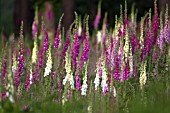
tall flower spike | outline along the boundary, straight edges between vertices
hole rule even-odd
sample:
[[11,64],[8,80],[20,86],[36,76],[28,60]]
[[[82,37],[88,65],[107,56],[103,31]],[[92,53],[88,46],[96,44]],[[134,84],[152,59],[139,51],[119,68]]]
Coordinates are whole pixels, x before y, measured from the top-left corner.
[[126,0],[125,1],[125,9],[124,14],[125,18],[124,19],[124,23],[123,36],[125,38],[127,31],[126,33],[128,23],[127,10],[127,4]]
[[35,39],[34,42],[34,47],[32,51],[32,63],[36,63],[37,59],[37,53],[38,49],[37,44],[37,39]]
[[50,43],[48,50],[48,56],[47,54],[48,59],[47,59],[45,71],[44,76],[45,77],[51,73],[52,67],[52,62],[51,49],[51,45]]
[[73,74],[71,70],[71,60],[69,55],[69,51],[67,51],[66,54],[65,63],[66,61],[65,65],[66,75],[64,79],[63,80],[63,85],[66,85],[67,80],[70,84],[72,90],[73,88],[74,90],[74,81]]
[[103,60],[102,63],[102,78],[101,85],[104,95],[106,95],[106,93],[108,90],[108,86],[107,82],[108,78],[107,75],[108,77],[105,65],[105,60]]
[[164,39],[163,41],[164,35],[163,27],[162,16],[162,11],[160,14],[160,34],[157,40],[158,45],[161,51],[163,50],[163,45]]
[[101,15],[101,0],[100,0],[98,4],[98,11],[95,19],[93,24],[94,28],[94,29],[98,29],[98,25],[100,21]]
[[43,64],[43,46],[41,46],[38,54],[39,59],[38,64],[38,69],[41,69]]
[[43,30],[44,34],[45,34],[45,38],[43,44],[43,50],[45,53],[48,49],[48,39],[49,41],[48,37],[49,39],[48,34],[46,30]]
[[151,8],[149,11],[149,28],[147,38],[147,52],[149,56],[150,54],[150,50],[152,46],[152,41],[151,36],[152,38],[151,33]]
[[124,48],[124,53],[126,59],[129,55],[129,43],[130,43],[129,39],[128,28],[126,31],[125,43]]
[[36,39],[38,30],[38,7],[36,7],[34,20],[33,23],[32,27],[32,31],[33,39]]
[[17,58],[16,60],[17,56],[15,52],[13,55],[13,58],[12,69],[13,75],[16,71],[17,67]]
[[76,72],[76,89],[79,90],[81,89],[80,77],[79,72]]
[[102,73],[102,71],[100,74],[100,71],[101,67],[99,67],[100,59],[99,60],[96,64],[96,71],[95,69],[96,73],[96,76],[94,82],[95,86],[95,90],[97,90],[100,84],[100,77]]
[[157,6],[157,0],[155,0],[154,5],[155,13],[153,27],[154,33],[153,40],[152,44],[154,45],[156,43],[157,39],[158,32],[159,24],[159,20],[157,19],[159,19],[158,15]]
[[4,56],[3,69],[1,77],[2,83],[4,86],[6,76],[7,74],[7,55]]
[[87,95],[87,87],[88,89],[87,80],[87,62],[85,65],[85,73],[83,79],[83,84],[81,90],[81,95]]
[[23,73],[24,69],[24,50],[23,37],[24,37],[23,34],[23,20],[21,23],[21,27],[20,30],[21,28],[20,32],[20,36],[19,45],[19,49],[18,62],[18,67],[19,75],[21,75]]
[[164,37],[166,42],[169,43],[170,39],[169,28],[169,22],[168,9],[168,4],[166,4],[166,8],[165,17],[165,22],[164,33]]
[[141,18],[140,29],[140,45],[141,49],[142,49],[144,45],[143,32],[144,20],[144,18]]
[[64,15],[63,13],[62,16],[60,18],[58,25],[57,31],[54,42],[54,48],[57,49],[58,49],[59,44],[60,42],[61,28],[61,22]]
[[139,80],[140,84],[140,88],[143,89],[143,87],[146,83],[147,78],[146,73],[146,66],[147,62],[145,61],[144,63],[143,61],[140,69],[140,76]]
[[76,17],[76,18],[75,22],[76,20],[75,27],[75,32],[74,37],[73,48],[74,46],[73,55],[73,60],[72,58],[73,62],[73,65],[76,65],[77,63],[77,58],[79,54],[79,50],[80,46],[78,35],[78,17],[77,13],[75,13]]
[[71,31],[73,24],[74,26],[74,21],[70,26],[68,33],[68,36],[66,40],[66,45],[65,43],[64,49],[62,53],[64,58],[65,58],[66,54],[67,51],[70,44]]

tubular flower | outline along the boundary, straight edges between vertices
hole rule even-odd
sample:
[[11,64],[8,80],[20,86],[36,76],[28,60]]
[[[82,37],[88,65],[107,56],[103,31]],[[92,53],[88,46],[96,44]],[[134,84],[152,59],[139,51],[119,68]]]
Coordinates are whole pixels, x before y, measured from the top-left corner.
[[[3,66],[3,70],[1,78],[2,82],[3,85],[4,83],[4,81],[7,74],[7,58],[5,58]],[[7,57],[6,55],[5,57]]]
[[23,73],[24,69],[24,48],[22,43],[20,46],[18,58],[18,64],[17,62],[18,65],[18,70],[19,68],[18,72],[19,70],[19,75],[21,75]]
[[159,19],[157,9],[157,5],[156,1],[158,0],[155,0],[154,4],[155,12],[154,20],[153,27],[154,34],[153,39],[154,37],[152,45],[153,44],[154,45],[156,43],[157,39],[158,32],[159,24]]
[[100,23],[101,13],[101,2],[99,2],[98,7],[98,11],[95,19],[93,25],[96,30],[98,27],[99,21]]
[[37,28],[38,26],[36,21],[34,21],[32,27],[32,32],[33,38],[34,40],[37,36],[37,30],[38,32]]
[[100,84],[100,77],[102,73],[102,72],[100,74],[100,70],[103,71],[101,69],[101,65],[99,68],[99,62],[100,64],[99,60],[96,64],[96,76],[94,82],[95,86],[95,90],[97,90]]
[[37,59],[37,49],[38,51],[37,43],[37,39],[35,39],[34,42],[34,47],[32,51],[32,63],[36,63]]
[[83,78],[83,84],[81,90],[81,95],[86,95],[87,93],[87,87],[88,89],[87,80],[87,63],[85,69],[85,74]]
[[73,48],[74,46],[73,55],[73,64],[76,65],[76,60],[79,54],[79,50],[80,46],[78,36],[78,30],[76,28],[74,36],[74,43],[73,41],[74,45]]
[[12,70],[13,73],[15,73],[17,68],[17,65],[16,54],[14,54],[13,57]]
[[61,26],[61,21],[64,15],[63,14],[60,18],[58,25],[57,31],[54,42],[54,48],[57,49],[58,49],[58,47],[60,42],[60,38],[61,32],[60,34]]
[[67,80],[70,84],[72,90],[73,88],[74,90],[74,81],[73,74],[71,70],[71,61],[68,51],[67,51],[65,59],[66,64],[65,62],[65,65],[66,75],[63,81],[63,85],[66,85]]
[[107,81],[108,79],[106,70],[105,65],[105,61],[103,59],[102,66],[102,78],[101,85],[104,95],[106,95],[106,93],[108,90],[108,86]]
[[38,28],[38,7],[37,9],[36,7],[34,20],[32,26],[32,32],[33,38],[34,40],[37,36]]
[[146,73],[146,66],[147,62],[146,61],[142,63],[140,71],[140,76],[139,80],[140,84],[140,88],[143,89],[143,87],[146,83],[147,78]]
[[42,68],[43,60],[43,47],[41,47],[39,51],[39,55],[38,53],[39,58],[38,65],[38,69],[41,69]]
[[15,76],[14,83],[17,90],[20,83],[20,81],[18,69],[17,69],[15,73]]
[[129,76],[129,67],[127,63],[124,70],[124,80],[128,80]]
[[163,48],[163,41],[164,35],[163,37],[164,33],[163,35],[164,31],[162,30],[160,30],[160,35],[157,41],[158,41],[158,44],[161,51]]
[[32,67],[31,67],[27,77],[27,80],[25,85],[27,92],[30,88],[30,86],[32,83],[33,76]]
[[116,68],[114,74],[114,76],[115,80],[119,81],[120,79],[120,75],[119,66],[119,62],[118,57],[116,63]]
[[51,73],[52,66],[52,62],[51,51],[51,43],[48,50],[48,59],[47,59],[45,71],[44,76],[45,77]]
[[81,89],[80,77],[79,72],[76,76],[76,89],[79,90]]
[[87,62],[88,58],[89,48],[89,39],[86,39],[84,46],[84,48],[83,52],[82,57],[85,62]]
[[43,44],[43,50],[45,53],[48,49],[48,35],[47,31],[43,30],[44,34],[45,34],[45,38]]
[[169,22],[168,9],[168,5],[166,5],[165,19],[165,23],[164,32],[164,37],[166,42],[169,43],[170,39],[169,28]]
[[129,44],[130,40],[129,42],[128,30],[126,30],[126,35],[124,36],[126,36],[125,40],[124,51],[125,58],[127,58],[129,54]]

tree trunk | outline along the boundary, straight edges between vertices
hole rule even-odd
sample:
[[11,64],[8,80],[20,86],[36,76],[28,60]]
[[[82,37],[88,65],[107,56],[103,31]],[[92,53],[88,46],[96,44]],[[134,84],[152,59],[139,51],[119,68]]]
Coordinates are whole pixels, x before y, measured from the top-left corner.
[[33,21],[32,16],[31,7],[29,6],[30,4],[29,0],[15,0],[14,7],[14,25],[15,23],[14,28],[15,28],[14,31],[16,36],[19,36],[21,21],[25,22],[24,23],[24,33],[27,34],[29,33],[31,26],[32,21],[31,23],[32,19]]
[[65,33],[68,31],[69,27],[73,21],[74,19],[74,2],[75,4],[74,0],[62,0],[63,9],[64,15],[64,19],[63,26],[65,30]]

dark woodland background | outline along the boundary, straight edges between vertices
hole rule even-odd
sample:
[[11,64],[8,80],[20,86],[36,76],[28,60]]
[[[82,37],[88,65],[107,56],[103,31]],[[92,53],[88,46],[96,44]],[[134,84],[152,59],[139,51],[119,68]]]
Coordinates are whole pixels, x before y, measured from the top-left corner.
[[[58,21],[62,13],[66,14],[65,15],[62,24],[66,31],[74,19],[74,11],[76,11],[83,18],[85,14],[89,14],[90,16],[90,27],[93,27],[93,22],[97,13],[97,8],[99,0],[0,0],[0,32],[7,36],[11,34],[12,33],[19,34],[20,24],[22,19],[24,22],[24,33],[27,34],[31,34],[32,23],[34,19],[34,13],[36,6],[38,6],[39,16],[43,16],[47,14],[49,10],[53,13],[50,14],[51,18],[50,22],[47,22],[47,24],[50,24],[49,27],[52,31],[55,31]],[[102,2],[101,9],[102,13],[101,14],[103,18],[106,11],[108,14],[108,21],[110,27],[114,24],[114,18],[115,14],[119,15],[120,11],[120,5],[121,3],[124,7],[124,0],[103,0]],[[135,4],[135,8],[139,9],[138,10],[138,20],[140,20],[140,17],[145,15],[144,14],[150,9],[148,8],[152,8],[152,12],[153,12],[154,2],[154,0],[127,0],[128,10],[128,14],[129,12],[130,14],[132,5]],[[157,1],[159,13],[162,9],[164,12],[165,4],[168,3],[170,7],[170,0],[159,0]]]

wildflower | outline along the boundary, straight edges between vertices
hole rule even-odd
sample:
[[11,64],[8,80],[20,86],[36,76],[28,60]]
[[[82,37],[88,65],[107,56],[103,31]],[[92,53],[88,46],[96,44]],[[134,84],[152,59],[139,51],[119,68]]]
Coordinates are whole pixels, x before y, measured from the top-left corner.
[[120,75],[119,66],[119,62],[118,57],[116,63],[116,68],[114,72],[114,77],[117,81],[120,80]]
[[37,28],[38,26],[36,21],[34,21],[32,27],[32,32],[33,38],[34,40],[37,36],[37,30],[38,32]]
[[12,71],[14,74],[17,68],[17,65],[16,54],[14,54],[13,57],[12,70]]
[[147,37],[148,38],[147,41],[147,52],[149,56],[150,54],[150,50],[152,46],[151,32],[151,8],[149,11],[149,29]]
[[99,44],[100,43],[102,39],[102,35],[101,31],[97,31],[97,43]]
[[3,69],[1,77],[2,78],[1,81],[2,79],[2,83],[3,85],[5,81],[4,81],[6,77],[7,73],[7,56],[5,56],[3,67]]
[[89,39],[86,39],[85,41],[84,48],[82,56],[81,56],[84,62],[87,62],[88,58],[89,46]]
[[99,21],[100,23],[101,13],[101,2],[99,2],[98,7],[98,11],[95,19],[93,25],[96,30],[98,27]]
[[146,83],[147,78],[146,73],[146,66],[147,62],[146,61],[142,63],[140,70],[140,76],[139,80],[140,84],[140,88],[143,89],[143,87]]
[[129,74],[129,68],[128,63],[127,63],[124,70],[124,80],[128,80]]
[[159,25],[159,21],[158,18],[159,20],[158,16],[157,5],[156,1],[157,3],[157,0],[155,0],[154,4],[155,12],[154,20],[153,27],[154,34],[153,39],[153,44],[152,42],[153,46],[155,44],[157,40],[158,30]]
[[20,81],[18,69],[17,69],[15,73],[14,83],[16,88],[17,90],[20,83]]
[[162,30],[160,30],[160,34],[157,41],[160,49],[161,51],[163,48],[163,40],[164,36],[162,35],[164,35],[164,31]]
[[166,5],[165,19],[165,23],[164,32],[164,37],[166,42],[169,43],[170,39],[169,28],[169,22],[168,9],[168,5]]
[[74,47],[73,54],[73,64],[76,65],[76,60],[78,56],[79,52],[80,44],[79,43],[78,34],[78,30],[76,28],[74,36],[74,40],[73,44],[74,42],[73,46],[74,44],[73,49]]
[[80,77],[79,72],[76,76],[76,89],[79,90],[81,89]]
[[31,66],[28,74],[27,79],[25,86],[27,91],[29,90],[31,83],[32,85],[33,75],[32,68]]
[[65,65],[66,75],[63,81],[63,85],[65,85],[67,81],[70,83],[71,89],[74,89],[74,81],[73,74],[71,70],[71,62],[70,57],[68,51],[66,54],[65,63],[66,61]]
[[81,17],[79,17],[78,30],[78,36],[80,37],[82,33],[82,28],[81,21]]
[[130,40],[129,42],[128,30],[126,30],[126,35],[124,48],[124,52],[125,58],[127,58],[129,54],[129,44]]
[[87,87],[88,89],[87,80],[87,63],[85,69],[85,74],[83,78],[83,84],[81,90],[81,95],[86,95],[87,93]]
[[37,43],[37,39],[35,39],[34,42],[34,47],[32,51],[32,63],[36,63],[37,59],[37,49],[38,51]]
[[101,85],[104,95],[106,95],[106,93],[108,90],[108,86],[107,81],[108,79],[105,65],[105,61],[103,59],[102,66],[102,78]]
[[35,15],[32,27],[32,32],[33,38],[34,40],[37,36],[38,28],[38,8],[36,8],[35,13]]
[[48,34],[46,30],[43,30],[44,34],[45,34],[45,38],[43,44],[43,50],[45,53],[48,49]]
[[38,64],[38,69],[41,69],[42,68],[43,60],[43,47],[41,47],[38,54],[39,59]]
[[4,101],[6,97],[6,92],[2,92],[1,94],[1,98],[3,102]]
[[18,66],[19,75],[23,74],[24,68],[24,50],[23,37],[24,37],[23,34],[23,20],[21,23],[21,26],[20,30],[21,28],[20,33],[19,47],[19,53],[17,57],[18,63],[17,62]]
[[100,74],[100,69],[102,71],[101,66],[99,68],[99,64],[100,62],[99,60],[96,64],[96,76],[94,81],[95,87],[95,89],[96,91],[100,84],[100,77],[102,73],[102,72]]
[[61,27],[61,21],[64,15],[63,14],[60,18],[58,25],[57,31],[54,42],[54,48],[57,49],[58,49],[58,48],[60,41],[60,37],[58,37],[62,34],[60,33]]
[[51,43],[48,50],[48,57],[45,70],[44,77],[45,77],[51,73],[52,66],[52,62],[51,51]]

